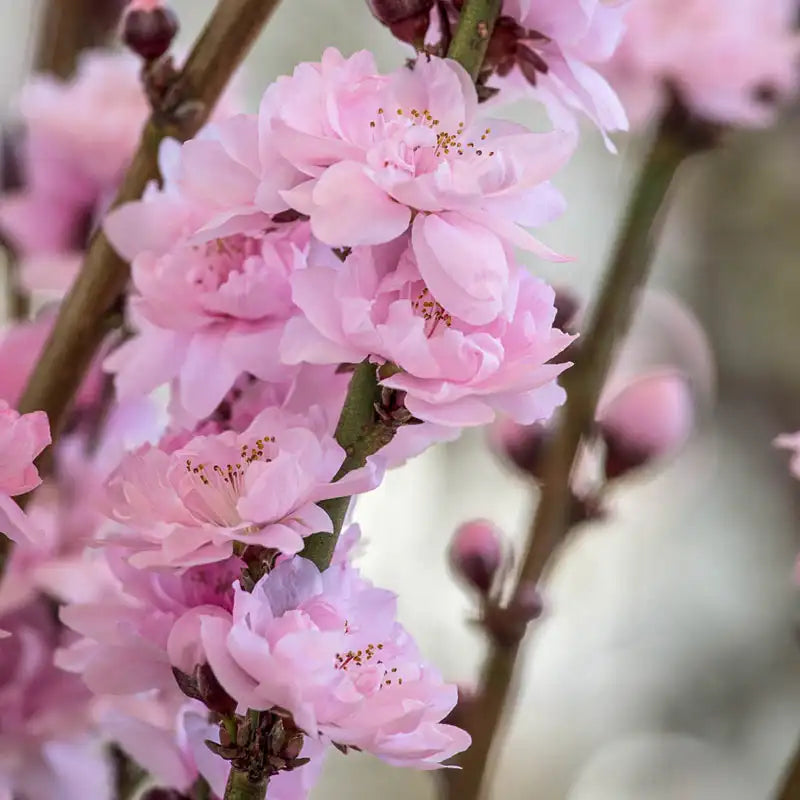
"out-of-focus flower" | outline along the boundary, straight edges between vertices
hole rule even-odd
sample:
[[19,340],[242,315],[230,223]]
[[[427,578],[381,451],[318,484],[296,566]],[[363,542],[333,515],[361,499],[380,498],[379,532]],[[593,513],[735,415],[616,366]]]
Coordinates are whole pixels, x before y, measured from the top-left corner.
[[202,644],[209,662],[220,683],[244,708],[267,709],[277,706],[290,712],[298,726],[312,736],[320,734],[341,745],[351,745],[372,753],[393,764],[430,769],[469,745],[469,736],[458,728],[440,723],[457,702],[457,687],[443,683],[439,675],[423,661],[406,631],[395,620],[395,598],[391,593],[373,588],[348,565],[335,565],[321,574],[311,562],[297,557],[280,564],[247,593],[237,587],[232,618],[210,617],[201,621]]
[[467,73],[454,61],[431,57],[387,76],[378,75],[372,55],[364,51],[346,59],[335,49],[327,49],[320,64],[301,64],[292,76],[281,78],[266,92],[259,111],[260,140],[267,153],[275,149],[298,173],[290,186],[282,173],[266,172],[257,202],[269,213],[288,206],[309,216],[314,237],[335,248],[390,242],[414,225],[413,245],[423,281],[449,312],[474,325],[490,322],[500,314],[514,274],[508,246],[518,245],[547,258],[560,259],[519,226],[541,225],[563,211],[563,201],[548,181],[565,163],[574,148],[575,136],[560,131],[537,135],[514,123],[478,118],[476,91]]
[[[0,398],[13,406],[18,402],[55,322],[56,310],[51,307],[45,307],[33,320],[13,323],[0,330]],[[95,359],[75,398],[74,410],[79,414],[95,405],[99,401],[102,387],[102,373],[99,362]]]
[[456,530],[450,543],[449,560],[454,572],[472,588],[482,595],[490,594],[507,552],[500,529],[487,520],[474,520],[463,524]]
[[81,57],[75,76],[66,82],[49,75],[34,75],[22,91],[18,107],[25,126],[21,155],[24,187],[0,198],[0,227],[21,258],[22,278],[27,288],[64,291],[70,284],[80,264],[80,256],[98,212],[108,203],[134,150],[149,109],[140,81],[138,61],[130,55],[90,50]]
[[779,102],[794,95],[798,87],[798,57],[800,53],[800,37],[796,29],[797,6],[794,0],[635,0],[626,18],[627,30],[619,47],[603,72],[621,95],[633,122],[640,125],[664,105],[669,91],[676,91],[682,102],[697,115],[715,122],[748,126],[768,124],[773,119]]
[[638,377],[601,405],[597,413],[598,426],[606,446],[605,471],[607,478],[616,479],[630,471],[665,457],[681,448],[690,436],[695,420],[695,405],[690,386],[685,376],[676,371],[662,371]]
[[187,566],[229,559],[235,541],[276,549],[285,554],[297,554],[308,534],[332,531],[330,516],[316,503],[324,499],[355,494],[373,488],[379,480],[379,470],[374,464],[354,471],[335,483],[331,483],[346,454],[324,427],[320,430],[312,429],[313,416],[302,417],[270,407],[259,414],[243,434],[231,431],[209,436],[196,436],[170,452],[148,445],[124,459],[109,481],[109,515],[129,528],[118,539],[133,550],[130,562],[138,566]]
[[0,531],[13,540],[26,539],[35,541],[40,535],[13,497],[27,493],[42,483],[33,461],[51,442],[48,420],[44,411],[21,415],[13,409],[4,401],[0,399]]
[[368,356],[391,362],[400,370],[382,380],[383,385],[404,392],[404,406],[416,417],[439,425],[456,427],[489,423],[499,410],[526,424],[549,417],[565,396],[554,380],[569,364],[548,364],[573,338],[552,327],[555,315],[554,294],[551,288],[517,268],[506,299],[504,313],[488,324],[473,325],[446,306],[423,279],[409,247],[398,258],[395,247],[356,249],[339,268],[311,267],[293,276],[293,299],[303,314],[290,320],[281,346],[285,361],[319,363],[357,362]]
[[0,618],[0,628],[10,633],[0,647],[0,796],[5,789],[9,796],[37,800],[96,798],[100,800],[109,800],[112,796],[110,765],[106,761],[100,742],[91,732],[90,695],[77,677],[59,669],[53,663],[54,650],[62,643],[62,633],[47,601],[41,599]]

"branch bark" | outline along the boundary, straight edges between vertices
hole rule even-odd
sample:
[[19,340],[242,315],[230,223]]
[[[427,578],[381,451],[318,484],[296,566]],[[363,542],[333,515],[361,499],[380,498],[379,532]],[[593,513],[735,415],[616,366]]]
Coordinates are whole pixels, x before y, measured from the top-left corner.
[[[581,440],[592,426],[597,403],[617,346],[625,335],[633,316],[639,291],[647,279],[663,217],[663,209],[669,188],[680,164],[692,153],[708,148],[716,139],[716,130],[692,117],[675,101],[661,120],[635,186],[609,268],[589,322],[581,338],[575,365],[565,373],[564,382],[568,397],[553,438],[545,453],[541,498],[531,527],[516,590],[525,585],[537,583],[555,550],[563,541],[569,529],[570,477]],[[516,694],[521,638],[516,641],[492,642],[482,672],[481,693],[469,710],[467,726],[474,742],[461,761],[462,769],[450,776],[450,796],[459,800],[475,800],[481,796],[489,777],[489,766],[504,711]]]
[[502,6],[502,0],[466,0],[462,9],[456,31],[448,51],[448,57],[458,61],[467,71],[475,82],[479,74],[494,27]]
[[267,791],[268,779],[264,778],[256,780],[252,780],[248,773],[231,768],[225,790],[224,796],[225,800],[264,800]]
[[81,51],[105,44],[114,30],[125,4],[125,0],[45,0],[41,13],[40,32],[33,66],[36,71],[50,73],[62,78],[68,78],[74,70]]
[[[162,138],[171,136],[185,140],[194,136],[207,119],[229,78],[241,62],[264,24],[278,4],[278,0],[220,0],[215,11],[201,34],[168,96],[168,107],[155,109],[145,126],[140,144],[111,207],[139,198],[148,182],[158,178],[157,155]],[[129,265],[117,255],[100,228],[91,241],[82,270],[64,301],[52,332],[21,399],[20,411],[45,410],[55,439],[62,428],[67,410],[94,355],[113,321],[115,310],[120,305],[129,276]]]

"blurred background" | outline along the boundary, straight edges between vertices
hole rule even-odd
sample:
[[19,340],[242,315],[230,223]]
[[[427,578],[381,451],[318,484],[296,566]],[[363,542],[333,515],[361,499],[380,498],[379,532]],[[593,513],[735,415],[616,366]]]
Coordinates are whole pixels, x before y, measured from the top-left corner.
[[[791,576],[800,538],[800,486],[787,474],[787,456],[771,446],[777,433],[800,429],[800,268],[800,109],[789,109],[774,129],[730,135],[721,149],[689,164],[681,172],[658,253],[652,285],[676,294],[697,316],[710,341],[717,374],[711,376],[697,342],[673,343],[663,319],[663,302],[646,303],[632,340],[703,375],[697,430],[688,446],[674,460],[622,484],[610,495],[610,520],[583,528],[561,554],[547,581],[547,615],[529,636],[518,698],[498,763],[492,796],[509,800],[754,800],[768,798],[800,734],[800,653],[796,639],[797,599]],[[454,526],[475,516],[492,518],[517,542],[522,542],[536,498],[531,483],[507,469],[490,449],[483,433],[473,432],[450,444],[438,446],[391,473],[381,488],[361,500],[356,515],[367,541],[360,561],[371,579],[400,593],[401,619],[447,676],[468,686],[475,678],[485,646],[479,632],[467,622],[476,610],[448,573],[445,549]],[[617,137],[619,156],[608,154],[597,132],[587,129],[575,158],[557,181],[570,206],[562,219],[540,232],[542,240],[576,259],[562,265],[531,265],[537,273],[590,299],[604,265],[644,144],[635,137]],[[266,84],[301,60],[314,60],[330,44],[348,53],[367,46],[386,70],[399,65],[406,53],[370,16],[363,0],[287,0],[279,8],[248,61],[241,80],[253,110]],[[334,754],[313,798],[435,798],[432,776],[393,769],[371,759]],[[12,119],[15,94],[28,71],[40,3],[0,0],[0,106]],[[172,0],[183,24],[181,39],[188,45],[215,3],[211,0]],[[522,104],[510,112],[528,124],[545,126],[536,109]]]

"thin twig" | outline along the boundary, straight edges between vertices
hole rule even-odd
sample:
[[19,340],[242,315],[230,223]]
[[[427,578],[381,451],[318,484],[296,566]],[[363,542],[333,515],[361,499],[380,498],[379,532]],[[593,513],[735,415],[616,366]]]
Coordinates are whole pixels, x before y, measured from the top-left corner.
[[[634,313],[639,292],[647,278],[663,217],[663,205],[677,168],[691,154],[714,143],[716,130],[691,118],[676,101],[662,119],[638,178],[607,274],[590,320],[581,339],[576,364],[566,373],[564,382],[568,397],[553,438],[544,456],[544,472],[541,498],[531,527],[516,589],[538,582],[553,553],[562,542],[568,530],[571,499],[570,477],[581,440],[592,426],[597,403],[617,346],[627,331]],[[448,787],[451,797],[460,800],[477,800],[486,788],[492,749],[495,744],[504,710],[515,695],[521,637],[515,641],[493,642],[482,672],[480,694],[467,710],[467,726],[473,738],[473,744],[460,761],[463,770],[452,773]]]

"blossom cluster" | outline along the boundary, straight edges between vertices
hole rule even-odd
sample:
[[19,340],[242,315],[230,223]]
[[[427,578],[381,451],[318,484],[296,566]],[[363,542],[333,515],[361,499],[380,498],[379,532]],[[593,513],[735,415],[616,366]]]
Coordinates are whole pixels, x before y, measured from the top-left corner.
[[[579,143],[578,118],[588,116],[606,137],[628,125],[622,104],[603,74],[614,75],[613,52],[635,52],[623,29],[630,2],[505,0],[477,81],[445,51],[464,2],[419,0],[408,18],[389,14],[386,1],[369,0],[374,14],[419,49],[414,60],[386,75],[366,50],[347,56],[332,48],[267,87],[254,114],[225,107],[192,140],[161,142],[158,177],[138,200],[108,210],[150,108],[144,88],[177,27],[157,0],[132,3],[126,39],[148,63],[104,52],[85,53],[71,81],[36,75],[21,94],[20,111],[25,127],[12,148],[19,179],[0,196],[0,234],[13,248],[25,289],[64,292],[74,278],[90,233],[100,230],[131,269],[124,330],[108,337],[85,379],[41,479],[33,462],[51,441],[46,416],[14,411],[55,318],[52,306],[0,333],[0,531],[15,542],[0,583],[0,797],[113,797],[104,743],[113,741],[164,787],[185,794],[201,781],[222,798],[229,772],[257,752],[271,800],[306,798],[328,751],[358,749],[398,766],[439,769],[470,745],[469,735],[448,722],[458,693],[424,657],[397,618],[396,596],[372,585],[353,563],[352,544],[360,535],[350,518],[355,498],[379,485],[385,470],[468,427],[546,423],[566,398],[558,377],[571,366],[566,348],[577,338],[558,320],[557,294],[519,259],[567,260],[530,232],[561,216],[567,204],[553,183]],[[683,382],[658,380],[611,404],[601,417],[611,435],[633,441],[638,460],[677,442],[689,425]],[[499,103],[519,96],[544,104],[552,125],[539,133],[503,118]],[[365,368],[373,383],[359,437],[371,437],[364,453],[340,433]],[[791,35],[765,70],[784,89]],[[660,399],[672,424],[629,422]],[[678,82],[686,100],[715,118],[696,82]],[[147,41],[147,14],[160,14],[159,42]],[[313,553],[320,539],[334,545],[331,565]],[[730,85],[737,102],[752,88],[749,75]],[[753,121],[731,100],[731,119]],[[538,595],[519,614],[541,614]]]

